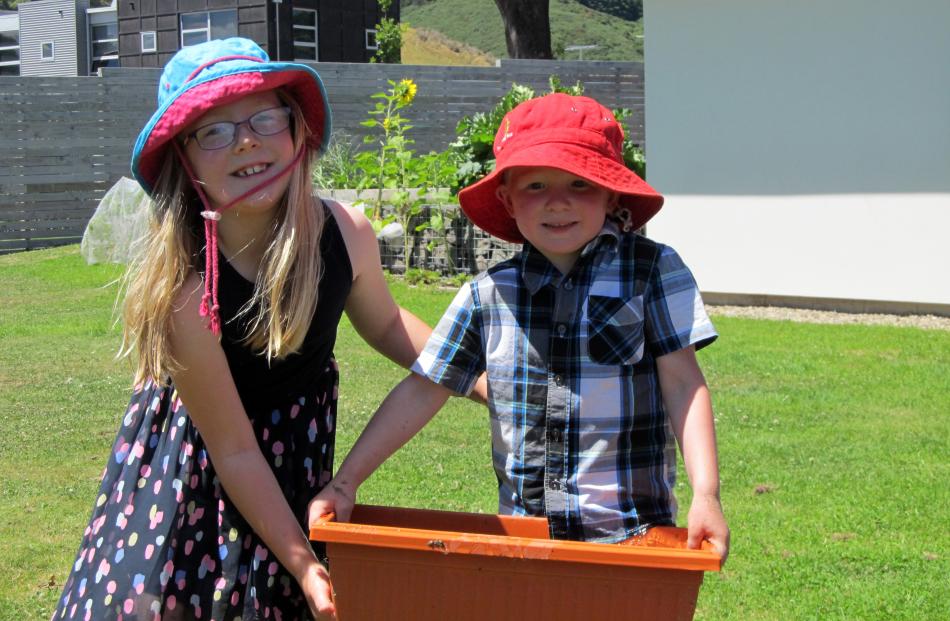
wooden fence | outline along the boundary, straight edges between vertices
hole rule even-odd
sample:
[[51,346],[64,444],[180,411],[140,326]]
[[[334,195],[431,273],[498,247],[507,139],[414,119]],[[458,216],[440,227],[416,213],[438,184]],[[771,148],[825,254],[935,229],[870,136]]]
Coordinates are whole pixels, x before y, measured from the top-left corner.
[[[160,69],[107,69],[102,77],[0,77],[0,253],[39,248],[78,242],[102,195],[122,176],[129,176],[129,157],[135,138],[153,110]],[[357,140],[368,131],[360,125],[372,103],[370,95],[388,88],[387,80],[413,79],[418,85],[418,96],[410,109],[403,111],[414,127],[411,131],[418,151],[443,150],[455,137],[455,127],[460,118],[489,109],[516,83],[530,85],[539,93],[547,92],[549,75],[558,75],[564,85],[582,81],[586,93],[608,106],[629,108],[634,112],[627,122],[635,140],[644,145],[643,108],[643,68],[641,63],[560,61],[503,61],[496,67],[449,67],[336,63],[314,63],[323,79],[331,102],[335,132],[344,132]]]

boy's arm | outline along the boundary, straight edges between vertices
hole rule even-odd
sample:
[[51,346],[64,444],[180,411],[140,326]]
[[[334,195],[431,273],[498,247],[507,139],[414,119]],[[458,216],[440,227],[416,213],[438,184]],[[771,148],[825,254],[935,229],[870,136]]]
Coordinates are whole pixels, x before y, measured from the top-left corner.
[[693,499],[688,515],[688,548],[699,548],[703,538],[710,541],[724,562],[728,556],[730,535],[721,507],[717,450],[711,400],[704,377],[696,359],[695,348],[691,346],[656,358],[657,370],[665,406],[684,459],[685,468],[693,491]]
[[348,521],[355,502],[357,489],[381,464],[414,436],[435,414],[453,394],[450,390],[413,372],[391,391],[367,425],[333,479],[309,504],[309,523],[312,528],[317,519],[323,515],[334,512],[338,521]]

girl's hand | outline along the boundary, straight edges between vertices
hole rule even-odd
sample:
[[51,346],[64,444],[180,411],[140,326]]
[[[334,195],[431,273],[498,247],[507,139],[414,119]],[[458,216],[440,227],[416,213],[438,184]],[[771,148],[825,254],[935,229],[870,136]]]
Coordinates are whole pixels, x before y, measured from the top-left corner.
[[720,500],[716,495],[696,495],[693,499],[687,518],[688,524],[688,532],[687,549],[699,549],[703,540],[708,540],[712,545],[724,564],[728,556],[730,541],[730,532],[723,513]]
[[314,561],[299,581],[301,588],[306,599],[310,610],[316,621],[332,621],[336,619],[336,611],[333,599],[333,593],[328,572],[319,562]]
[[310,503],[308,509],[308,525],[311,530],[321,517],[330,513],[334,513],[338,522],[349,522],[355,502],[356,491],[349,486],[346,481],[341,480],[337,477],[331,480]]

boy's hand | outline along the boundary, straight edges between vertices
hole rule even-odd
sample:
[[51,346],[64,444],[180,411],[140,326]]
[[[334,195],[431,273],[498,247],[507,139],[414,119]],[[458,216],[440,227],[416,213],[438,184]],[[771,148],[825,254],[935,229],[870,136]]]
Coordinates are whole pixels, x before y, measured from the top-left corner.
[[699,549],[703,540],[708,540],[712,545],[724,564],[728,556],[730,541],[730,532],[723,513],[720,500],[716,495],[696,495],[693,499],[687,518],[688,524],[688,532],[687,549]]
[[335,512],[336,520],[342,522],[349,522],[355,502],[356,491],[349,486],[346,481],[339,480],[335,478],[328,483],[309,504],[308,511],[308,526],[312,529],[321,516]]

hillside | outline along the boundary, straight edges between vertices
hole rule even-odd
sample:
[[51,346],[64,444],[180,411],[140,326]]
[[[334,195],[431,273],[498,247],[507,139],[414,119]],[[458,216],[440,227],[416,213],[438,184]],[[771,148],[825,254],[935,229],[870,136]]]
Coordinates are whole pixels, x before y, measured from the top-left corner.
[[[597,49],[584,51],[584,60],[642,60],[642,21],[632,22],[590,9],[576,0],[550,0],[550,12],[553,46],[556,57],[574,59],[578,58],[578,52],[563,52],[564,47],[575,45],[598,45]],[[450,39],[468,44],[496,57],[507,57],[502,19],[493,0],[436,0],[428,2],[402,3],[401,20],[413,27],[437,31]]]
[[642,16],[643,12],[643,0],[578,0],[584,5],[599,11],[606,13],[625,19],[633,21],[639,20]]
[[409,27],[403,37],[401,53],[401,63],[409,65],[452,65],[475,66],[490,66],[494,64],[494,58],[483,52],[469,45],[457,42],[436,31],[423,28],[417,28]]

